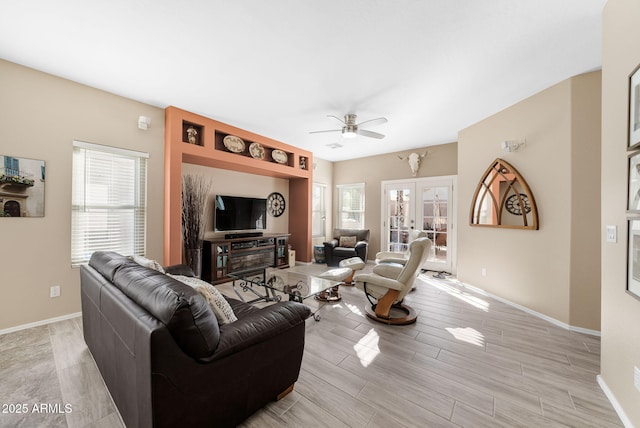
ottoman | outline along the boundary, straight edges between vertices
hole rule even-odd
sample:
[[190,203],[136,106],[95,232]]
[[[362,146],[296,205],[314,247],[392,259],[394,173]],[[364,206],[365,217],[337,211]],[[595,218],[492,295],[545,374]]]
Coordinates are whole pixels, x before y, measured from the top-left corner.
[[345,259],[339,262],[340,268],[347,268],[351,269],[351,275],[344,279],[344,284],[346,285],[353,286],[353,276],[356,270],[362,270],[365,266],[365,262],[359,257],[353,257],[351,258]]
[[[353,277],[353,272],[350,268],[344,267],[339,268],[335,268],[318,275],[321,278],[330,280],[334,281],[338,281],[342,283],[349,277]],[[339,293],[339,284],[329,289],[318,294],[315,298],[322,301],[338,301],[342,299]]]

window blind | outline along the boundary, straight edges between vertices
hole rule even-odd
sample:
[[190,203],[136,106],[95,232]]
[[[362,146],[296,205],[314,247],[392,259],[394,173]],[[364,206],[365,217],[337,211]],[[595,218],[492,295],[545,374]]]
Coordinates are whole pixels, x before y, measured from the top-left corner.
[[364,229],[365,192],[365,187],[363,182],[358,184],[344,185],[338,185],[339,197],[339,228]]
[[71,262],[73,267],[88,262],[92,252],[106,250],[115,251],[124,255],[145,255],[146,211],[146,183],[148,154],[87,143],[74,141],[73,148],[72,193],[72,235]]

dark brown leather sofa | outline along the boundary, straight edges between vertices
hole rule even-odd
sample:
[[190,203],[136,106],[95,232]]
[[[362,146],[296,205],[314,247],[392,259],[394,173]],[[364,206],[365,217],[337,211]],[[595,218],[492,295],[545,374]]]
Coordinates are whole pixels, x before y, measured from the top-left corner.
[[141,266],[125,257],[113,252],[95,252],[88,266],[81,266],[81,295],[84,338],[127,427],[233,427],[290,388],[298,378],[304,346],[305,321],[311,313],[307,306],[293,302],[280,302],[262,309],[233,299],[228,299],[239,321],[220,326],[207,302],[194,289],[159,272]]
[[[334,229],[333,234],[333,239],[324,243],[325,254],[325,261],[328,266],[338,266],[340,261],[352,257],[359,257],[365,262],[367,261],[368,247],[368,242],[370,237],[370,233],[369,229]],[[353,247],[340,246],[340,237],[355,237],[355,243]]]

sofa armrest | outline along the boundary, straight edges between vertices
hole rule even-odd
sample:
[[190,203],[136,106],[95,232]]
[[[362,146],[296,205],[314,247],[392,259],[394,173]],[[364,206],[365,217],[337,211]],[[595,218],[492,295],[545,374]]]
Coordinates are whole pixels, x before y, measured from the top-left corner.
[[363,248],[368,246],[368,242],[366,241],[359,241],[355,244],[355,248]]
[[243,318],[220,327],[220,340],[217,348],[212,356],[200,361],[205,362],[219,359],[238,352],[255,344],[266,341],[299,324],[303,323],[312,314],[309,307],[300,303],[288,301],[271,305],[249,313]]
[[175,275],[180,275],[190,277],[195,277],[195,273],[193,272],[192,268],[186,265],[182,264],[178,264],[174,265],[171,265],[164,268],[165,269],[165,273]]

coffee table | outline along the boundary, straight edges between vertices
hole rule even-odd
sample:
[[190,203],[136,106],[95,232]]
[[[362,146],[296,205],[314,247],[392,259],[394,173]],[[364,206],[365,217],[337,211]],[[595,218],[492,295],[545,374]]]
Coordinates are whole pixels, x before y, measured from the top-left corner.
[[[291,301],[301,302],[308,298],[339,285],[341,282],[307,274],[292,271],[288,269],[279,269],[267,267],[227,274],[233,281],[232,287],[239,298],[243,301],[250,303],[261,301],[280,301],[283,296],[275,292],[283,293]],[[245,300],[236,287],[236,281],[243,292],[252,292],[257,297],[249,301]],[[320,321],[319,310],[323,304],[312,315],[315,321]]]

